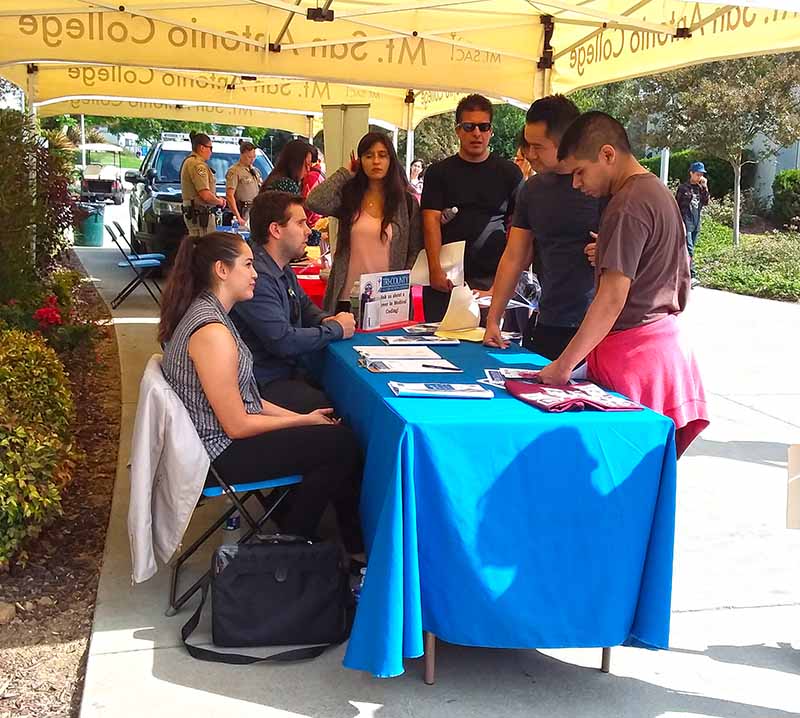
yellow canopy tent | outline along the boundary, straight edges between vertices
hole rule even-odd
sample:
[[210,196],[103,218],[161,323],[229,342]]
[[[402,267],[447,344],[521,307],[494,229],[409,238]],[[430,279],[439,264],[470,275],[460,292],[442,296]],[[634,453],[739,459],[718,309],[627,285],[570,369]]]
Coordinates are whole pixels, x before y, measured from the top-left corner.
[[[322,104],[370,104],[370,117],[397,127],[414,127],[427,116],[453,110],[461,95],[454,93],[423,91],[410,96],[407,91],[393,88],[345,85],[321,81],[251,76],[240,76],[222,73],[181,71],[114,65],[44,63],[35,65],[35,79],[30,84],[28,99],[36,106],[57,100],[102,100],[120,99],[146,102],[214,105],[234,111],[239,107],[248,111],[263,110],[273,112],[287,111],[320,115]],[[25,89],[28,85],[29,63],[15,63],[0,67],[0,75]],[[415,102],[408,102],[413,95]]]
[[[247,75],[304,78],[337,83],[456,92],[476,91],[525,103],[549,91],[564,91],[715,59],[798,49],[800,45],[800,7],[795,0],[732,0],[725,4],[663,0],[458,0],[328,0],[295,0],[294,4],[280,0],[131,0],[130,5],[92,0],[5,0],[0,11],[0,63],[54,61],[64,63],[94,62],[144,68],[154,67]],[[27,87],[35,85],[35,73]]]
[[107,117],[131,117],[179,120],[190,122],[213,123],[281,129],[305,137],[313,137],[321,128],[321,116],[266,111],[256,108],[219,106],[196,104],[184,104],[173,102],[150,102],[134,100],[122,100],[114,98],[97,98],[95,99],[76,99],[47,102],[36,107],[37,114],[42,117],[49,117],[67,114],[80,114]]

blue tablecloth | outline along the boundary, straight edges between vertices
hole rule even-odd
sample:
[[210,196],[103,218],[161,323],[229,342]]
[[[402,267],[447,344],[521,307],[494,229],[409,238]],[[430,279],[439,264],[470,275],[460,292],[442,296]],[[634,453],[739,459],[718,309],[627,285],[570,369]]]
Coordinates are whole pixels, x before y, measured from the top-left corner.
[[473,646],[517,648],[595,647],[625,644],[666,649],[669,633],[675,501],[674,423],[653,411],[546,414],[497,389],[493,400],[395,398],[386,385],[388,380],[472,382],[483,377],[483,369],[506,365],[541,366],[547,361],[522,349],[494,350],[470,343],[435,349],[466,371],[460,375],[380,375],[359,367],[353,345],[379,343],[375,336],[362,334],[328,347],[322,367],[323,383],[337,410],[358,434],[366,450],[361,513],[370,562],[344,664],[385,678],[403,673],[403,658],[423,655],[423,628],[448,642]]

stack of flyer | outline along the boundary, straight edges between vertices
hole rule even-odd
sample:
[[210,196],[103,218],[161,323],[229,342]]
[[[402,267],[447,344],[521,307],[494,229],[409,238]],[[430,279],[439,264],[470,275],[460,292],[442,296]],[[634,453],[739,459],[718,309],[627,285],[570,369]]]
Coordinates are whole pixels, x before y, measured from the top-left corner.
[[422,383],[409,383],[390,381],[388,385],[392,392],[399,397],[432,397],[455,398],[473,398],[490,399],[494,396],[493,392],[476,384],[458,384],[434,382]]
[[462,370],[426,346],[373,346],[354,346],[353,348],[359,355],[359,364],[371,372],[384,373],[392,372],[403,373],[456,373]]

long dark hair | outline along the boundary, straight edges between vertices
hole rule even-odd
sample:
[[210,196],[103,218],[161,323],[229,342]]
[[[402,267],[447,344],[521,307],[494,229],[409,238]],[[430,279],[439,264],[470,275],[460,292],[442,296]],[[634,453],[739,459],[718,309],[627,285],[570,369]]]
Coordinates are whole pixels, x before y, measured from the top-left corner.
[[201,237],[185,237],[182,241],[163,294],[158,339],[159,343],[164,343],[171,338],[179,322],[194,299],[203,291],[211,288],[213,265],[219,260],[231,268],[242,251],[245,242],[239,235],[221,232],[213,232]]
[[[394,146],[386,134],[379,132],[370,132],[360,139],[357,149],[357,155],[360,160],[377,142],[386,148],[390,158],[390,166],[382,182],[384,201],[383,217],[381,223],[381,238],[387,238],[386,229],[397,214],[399,208],[407,199],[409,185],[404,171],[398,159]],[[338,215],[343,231],[338,235],[342,237],[349,236],[349,229],[360,214],[362,201],[368,187],[369,181],[359,161],[357,173],[342,187],[340,209]]]
[[307,155],[312,152],[312,147],[307,141],[296,139],[289,142],[281,151],[274,167],[263,184],[263,187],[267,187],[274,181],[283,177],[287,177],[300,183],[300,173],[303,167]]

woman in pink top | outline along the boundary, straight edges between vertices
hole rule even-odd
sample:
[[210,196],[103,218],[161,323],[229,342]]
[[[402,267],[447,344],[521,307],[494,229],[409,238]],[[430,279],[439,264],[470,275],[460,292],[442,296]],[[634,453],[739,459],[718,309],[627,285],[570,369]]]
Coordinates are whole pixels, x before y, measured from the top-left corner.
[[[349,296],[353,284],[364,273],[410,269],[423,245],[419,208],[410,191],[407,179],[389,137],[382,133],[370,132],[358,143],[357,158],[353,155],[350,169],[343,167],[311,191],[306,200],[307,208],[322,215],[335,216],[340,220],[336,248],[324,301],[326,311],[349,311]],[[339,302],[347,303],[347,308],[339,308]]]

